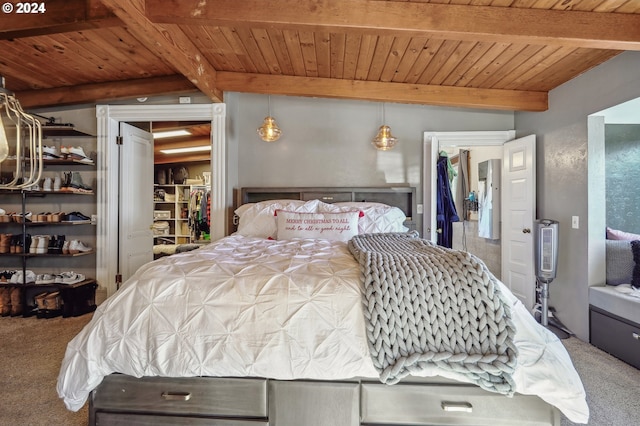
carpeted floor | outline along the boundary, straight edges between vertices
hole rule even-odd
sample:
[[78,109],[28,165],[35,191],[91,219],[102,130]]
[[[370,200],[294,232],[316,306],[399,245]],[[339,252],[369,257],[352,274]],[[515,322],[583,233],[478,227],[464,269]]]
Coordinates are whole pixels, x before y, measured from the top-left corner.
[[[0,317],[0,387],[2,394],[0,401],[0,426],[19,425],[40,426],[86,426],[88,422],[87,405],[76,413],[68,411],[56,393],[57,374],[68,342],[91,319],[92,313],[76,318],[55,318],[49,319]],[[590,426],[627,426],[640,424],[640,371],[618,360],[588,344],[575,338],[563,340],[584,383],[591,412]],[[569,426],[574,424],[563,418],[561,426]]]
[[[587,396],[587,400],[590,410],[590,416],[589,425],[600,426],[628,426],[640,424],[640,370],[639,370],[576,338],[570,338],[563,341],[582,380]],[[570,426],[575,424],[563,418],[561,426]]]
[[88,422],[88,414],[86,406],[77,412],[68,411],[56,391],[57,376],[67,343],[74,337],[91,318],[92,314],[74,318],[56,318],[46,319],[14,317],[0,317],[0,387],[2,394],[0,401],[0,425],[59,426],[86,426]]

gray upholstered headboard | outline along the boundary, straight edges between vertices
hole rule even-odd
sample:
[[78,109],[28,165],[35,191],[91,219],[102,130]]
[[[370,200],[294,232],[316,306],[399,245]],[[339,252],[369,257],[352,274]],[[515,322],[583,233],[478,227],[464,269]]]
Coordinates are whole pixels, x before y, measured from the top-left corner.
[[354,201],[378,202],[397,207],[401,209],[407,217],[406,226],[415,230],[416,210],[416,187],[402,186],[393,187],[275,187],[247,187],[236,190],[235,204],[234,209],[243,204],[276,199],[291,199],[307,201],[317,199],[327,203]]

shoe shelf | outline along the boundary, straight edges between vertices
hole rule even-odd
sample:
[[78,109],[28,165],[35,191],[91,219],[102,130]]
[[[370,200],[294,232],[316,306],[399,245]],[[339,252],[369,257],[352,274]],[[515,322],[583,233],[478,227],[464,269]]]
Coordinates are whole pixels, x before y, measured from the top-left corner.
[[[93,277],[95,273],[95,221],[89,220],[96,211],[95,193],[91,187],[84,184],[83,179],[90,185],[95,177],[95,165],[71,159],[54,160],[43,160],[43,164],[49,168],[44,171],[37,190],[0,190],[0,208],[14,215],[0,215],[0,242],[10,238],[10,250],[0,246],[0,270],[23,272],[22,278],[17,282],[0,281],[0,291],[5,288],[15,309],[10,310],[10,316],[33,316],[48,318],[55,316],[76,316],[95,310],[95,289],[99,286]],[[27,279],[25,274],[28,269],[38,274],[59,274],[65,271],[75,271],[87,277],[81,282],[71,284],[63,283],[36,283]],[[71,243],[83,243],[82,251],[74,253],[62,253],[59,245],[54,245],[53,240]],[[37,252],[25,250],[25,245],[30,248],[37,237],[44,242]],[[55,301],[54,306],[39,306],[41,301]],[[65,220],[68,215],[80,220]],[[74,184],[77,188],[72,188],[64,184]]]

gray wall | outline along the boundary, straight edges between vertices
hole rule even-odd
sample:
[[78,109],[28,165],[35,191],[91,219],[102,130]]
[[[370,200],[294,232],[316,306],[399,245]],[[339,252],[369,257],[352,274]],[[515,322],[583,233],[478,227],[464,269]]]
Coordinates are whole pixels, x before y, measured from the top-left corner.
[[[600,184],[591,180],[589,175],[588,116],[604,109],[640,96],[640,52],[626,52],[549,92],[549,110],[541,113],[515,113],[515,126],[518,136],[537,134],[537,200],[538,218],[553,218],[560,222],[559,239],[560,247],[558,276],[551,284],[550,305],[557,309],[559,318],[581,339],[588,341],[588,286],[596,284],[602,280],[601,276],[593,277],[603,268],[591,269],[598,265],[603,265],[604,212],[600,215],[598,206],[604,206],[604,193],[590,191],[589,187],[597,188]],[[580,229],[571,229],[571,216],[580,216]],[[593,152],[592,156],[594,161],[598,155],[604,157],[604,153]],[[593,217],[588,216],[590,211],[594,212]]]
[[[605,164],[606,186],[606,222],[608,227],[634,233],[640,234],[640,193],[637,188],[640,181],[640,125],[626,124],[605,124]],[[637,118],[640,122],[640,113]]]
[[[417,188],[418,202],[422,204],[422,145],[424,131],[511,130],[514,124],[512,112],[476,110],[387,103],[384,108],[386,123],[400,142],[393,150],[385,152],[378,151],[370,144],[382,120],[382,104],[372,102],[279,96],[271,96],[271,113],[284,133],[281,139],[273,143],[262,142],[256,132],[268,110],[268,96],[242,93],[225,93],[229,123],[227,135],[229,170],[229,189],[250,186],[356,186],[411,185]],[[423,223],[420,216],[416,223]]]

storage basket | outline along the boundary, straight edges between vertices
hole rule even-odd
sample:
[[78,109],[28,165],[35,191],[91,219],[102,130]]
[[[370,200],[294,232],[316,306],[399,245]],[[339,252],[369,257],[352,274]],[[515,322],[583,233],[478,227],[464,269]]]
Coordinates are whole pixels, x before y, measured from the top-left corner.
[[171,217],[171,212],[166,210],[154,210],[154,219],[170,219]]
[[165,221],[160,221],[158,222],[154,222],[153,227],[153,235],[158,236],[164,236],[169,235],[169,223]]

